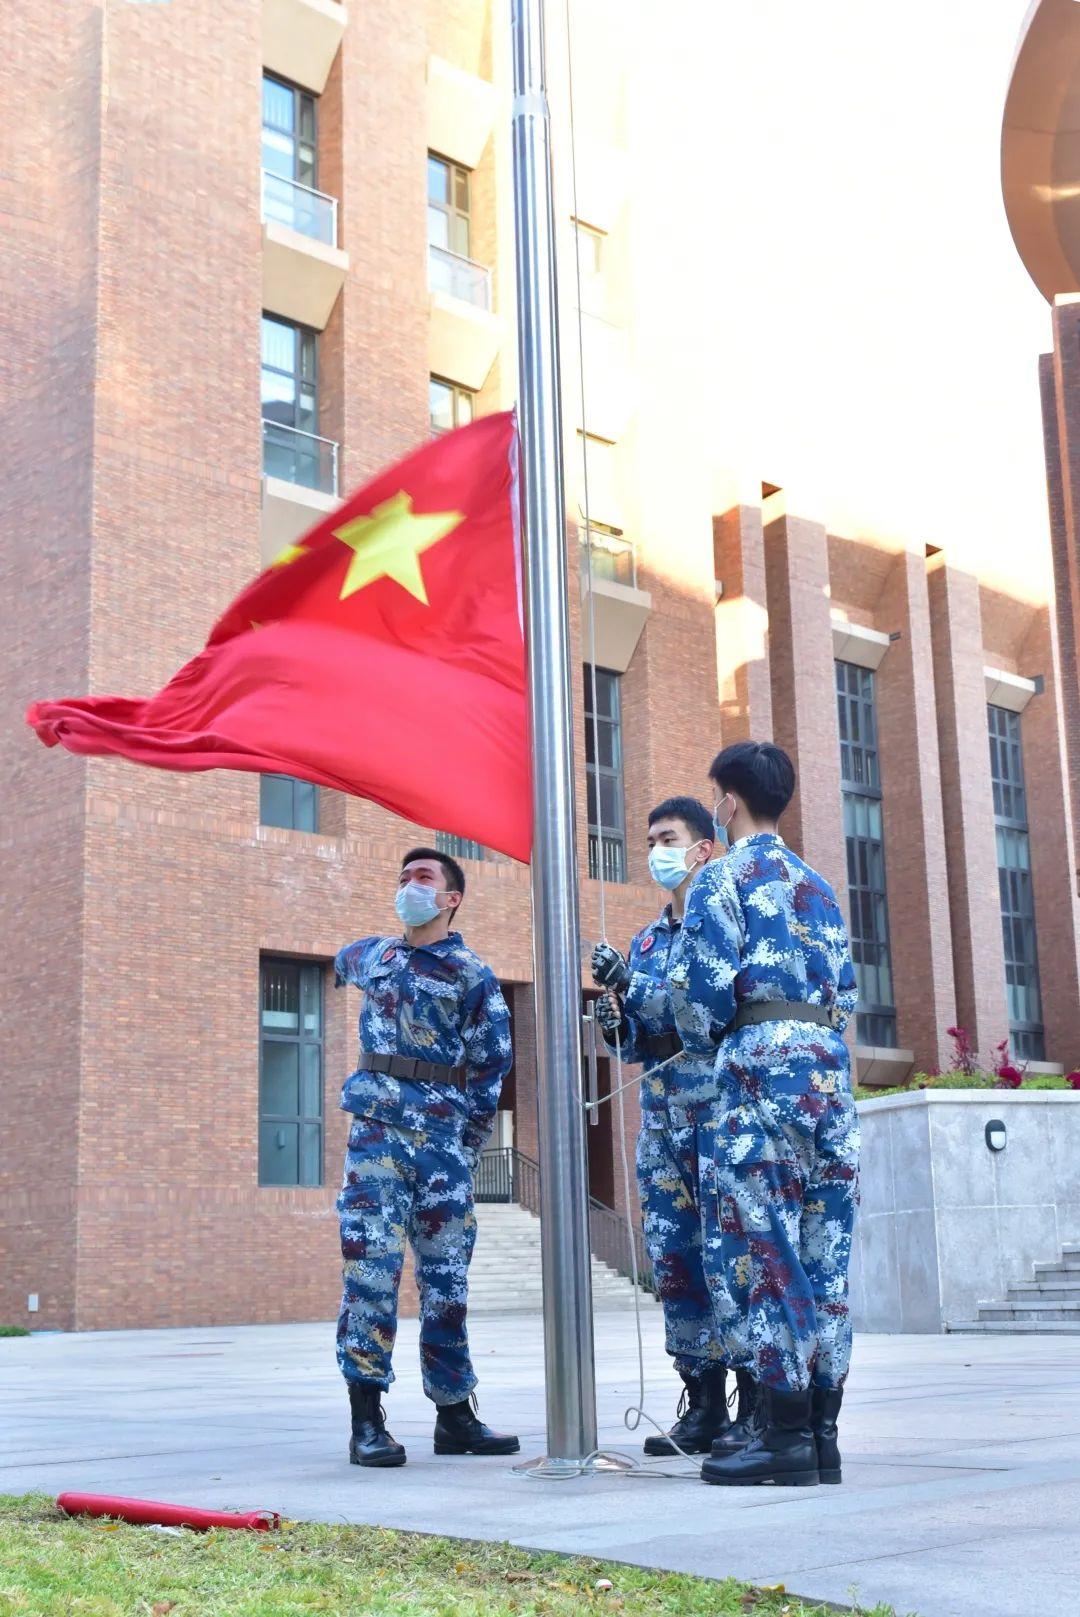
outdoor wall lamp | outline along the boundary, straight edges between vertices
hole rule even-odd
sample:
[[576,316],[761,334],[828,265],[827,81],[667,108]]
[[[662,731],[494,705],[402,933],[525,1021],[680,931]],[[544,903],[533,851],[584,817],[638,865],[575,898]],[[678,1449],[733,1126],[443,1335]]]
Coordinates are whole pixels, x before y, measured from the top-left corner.
[[999,1152],[1004,1150],[1007,1143],[1007,1132],[1005,1123],[1000,1120],[991,1120],[985,1126],[985,1138],[987,1146],[992,1152]]

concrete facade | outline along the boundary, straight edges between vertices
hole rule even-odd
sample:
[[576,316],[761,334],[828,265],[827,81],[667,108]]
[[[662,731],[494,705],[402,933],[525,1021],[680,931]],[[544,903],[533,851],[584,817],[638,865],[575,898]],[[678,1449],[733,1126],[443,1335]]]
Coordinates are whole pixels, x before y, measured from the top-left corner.
[[[402,849],[438,830],[396,822],[370,804],[323,791],[317,833],[260,825],[259,781],[240,774],[175,775],[45,752],[21,723],[33,697],[156,690],[201,645],[216,614],[260,568],[263,498],[258,351],[264,284],[259,162],[264,0],[186,0],[166,6],[72,0],[47,20],[22,7],[0,63],[0,94],[21,117],[4,248],[8,374],[19,395],[0,498],[0,693],[11,750],[3,784],[5,1127],[0,1145],[0,1320],[62,1329],[324,1318],[339,1290],[334,1191],[345,1134],[336,1094],[354,1055],[356,1003],[331,992],[326,967],[344,940],[393,926],[389,899]],[[1023,716],[1039,939],[1049,1060],[1080,1062],[1073,836],[1063,744],[1057,644],[1048,601],[1013,604],[912,537],[829,524],[804,499],[732,476],[702,425],[716,381],[714,355],[676,350],[672,318],[712,294],[708,257],[695,246],[699,174],[674,160],[666,193],[628,183],[662,135],[634,84],[616,0],[602,0],[575,40],[580,219],[601,242],[581,294],[586,416],[576,404],[578,335],[564,52],[551,45],[567,395],[566,425],[575,660],[581,662],[579,427],[611,474],[601,519],[630,542],[645,624],[621,677],[627,880],[608,885],[607,934],[622,945],[659,907],[643,852],[647,810],[672,791],[708,797],[706,766],[720,744],[752,734],[788,745],[801,772],[787,833],[848,899],[833,663],[838,622],[890,639],[876,673],[897,1043],[917,1069],[944,1063],[953,1019],[969,1020],[984,1050],[1007,1032],[983,668],[1044,679]],[[318,341],[319,433],[338,446],[341,488],[353,487],[428,435],[427,388],[449,329],[470,368],[483,341],[498,338],[474,408],[505,408],[515,399],[512,216],[509,187],[507,7],[477,0],[323,4],[341,37],[317,95],[319,189],[336,199],[345,281]],[[324,969],[324,1183],[300,1189],[259,1185],[259,962],[268,957],[315,962]],[[537,1156],[528,872],[498,857],[470,862],[464,931],[506,984],[514,1013],[518,1063],[504,1100],[518,1149]],[[471,160],[471,255],[492,285],[486,319],[432,300],[424,219],[428,128],[451,160]],[[575,713],[583,937],[600,935],[600,891],[589,871],[582,688]],[[623,1203],[617,1114],[588,1133],[592,1191]],[[659,282],[644,270],[667,221],[683,245]],[[630,1142],[638,1122],[632,1094],[620,1127]],[[293,0],[274,0],[275,29],[285,27]]]
[[[1080,1240],[1080,1166],[1077,1159],[1080,1096],[1064,1091],[957,1091],[930,1090],[860,1102],[862,1134],[861,1202],[851,1265],[851,1302],[856,1330],[904,1333],[934,1332],[975,1319],[978,1304],[1002,1298],[1010,1285],[1031,1279],[1032,1263],[1055,1261],[1065,1244]],[[992,1120],[1005,1123],[1006,1145],[1000,1152],[989,1149],[985,1129]]]

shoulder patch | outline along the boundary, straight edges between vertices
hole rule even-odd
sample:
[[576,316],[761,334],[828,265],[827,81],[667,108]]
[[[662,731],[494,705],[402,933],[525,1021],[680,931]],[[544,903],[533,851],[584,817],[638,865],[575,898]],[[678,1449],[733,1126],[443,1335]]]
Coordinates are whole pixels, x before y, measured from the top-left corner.
[[395,946],[390,944],[383,952],[380,958],[382,963],[386,963],[394,957],[395,951]]
[[653,947],[655,943],[655,933],[649,932],[642,940],[640,946],[640,954],[647,954]]

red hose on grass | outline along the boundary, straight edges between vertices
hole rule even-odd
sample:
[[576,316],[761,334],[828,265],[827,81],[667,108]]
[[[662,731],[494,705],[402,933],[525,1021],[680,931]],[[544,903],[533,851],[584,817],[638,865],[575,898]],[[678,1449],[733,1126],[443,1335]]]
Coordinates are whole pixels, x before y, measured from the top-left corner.
[[217,1528],[230,1528],[266,1531],[280,1528],[280,1517],[277,1512],[262,1510],[238,1513],[206,1510],[185,1506],[113,1496],[67,1492],[58,1496],[56,1503],[60,1510],[70,1516],[108,1517],[134,1524],[168,1526],[202,1530]]

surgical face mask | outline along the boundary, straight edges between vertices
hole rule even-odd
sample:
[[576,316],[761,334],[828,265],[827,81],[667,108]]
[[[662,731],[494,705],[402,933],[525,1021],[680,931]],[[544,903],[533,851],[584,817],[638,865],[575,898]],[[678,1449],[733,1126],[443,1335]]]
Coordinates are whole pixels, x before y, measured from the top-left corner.
[[416,927],[421,926],[435,919],[441,913],[434,891],[426,885],[411,880],[405,885],[398,888],[395,897],[395,911],[402,924],[407,927]]
[[720,848],[726,850],[730,843],[728,828],[735,814],[735,805],[731,810],[726,819],[722,821],[719,817],[720,806],[726,799],[726,794],[714,808],[713,822],[716,840]]
[[686,855],[692,850],[687,848],[657,845],[650,850],[649,859],[649,868],[652,879],[667,890],[672,891],[678,888],[691,872],[686,863]]

